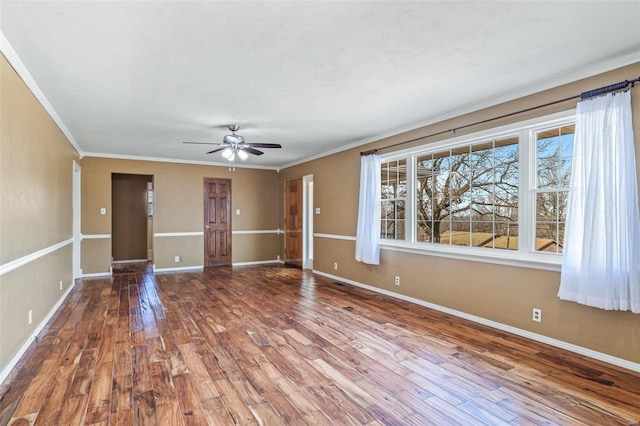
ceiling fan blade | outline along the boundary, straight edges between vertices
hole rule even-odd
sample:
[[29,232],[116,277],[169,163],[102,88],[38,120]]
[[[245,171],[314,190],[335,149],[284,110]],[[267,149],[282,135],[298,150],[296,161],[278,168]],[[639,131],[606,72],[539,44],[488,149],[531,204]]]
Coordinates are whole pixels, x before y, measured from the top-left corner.
[[252,147],[263,148],[279,148],[283,147],[279,144],[269,143],[249,143],[248,145]]
[[224,147],[220,147],[206,153],[206,154],[210,154],[221,151],[227,148],[228,147],[222,146]]
[[263,152],[248,146],[241,146],[243,147],[239,147],[239,149],[252,154],[257,155],[261,155],[265,154]]
[[212,143],[204,142],[198,142],[184,141],[181,143],[186,144],[190,144],[207,145],[216,145],[219,143],[210,142]]

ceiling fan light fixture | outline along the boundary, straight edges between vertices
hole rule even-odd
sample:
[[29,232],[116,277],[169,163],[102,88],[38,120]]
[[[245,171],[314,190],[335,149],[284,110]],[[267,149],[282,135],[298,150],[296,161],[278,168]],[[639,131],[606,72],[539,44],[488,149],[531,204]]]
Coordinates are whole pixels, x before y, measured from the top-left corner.
[[243,161],[247,159],[248,158],[248,154],[244,151],[240,149],[237,153],[239,158]]
[[226,147],[222,152],[223,159],[224,158],[228,160],[231,160],[234,155],[233,149],[230,147]]

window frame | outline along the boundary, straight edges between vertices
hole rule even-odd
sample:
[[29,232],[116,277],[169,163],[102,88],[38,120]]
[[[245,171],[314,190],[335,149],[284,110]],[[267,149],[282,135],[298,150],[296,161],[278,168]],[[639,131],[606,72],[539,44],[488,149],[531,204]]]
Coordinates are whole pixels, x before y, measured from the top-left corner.
[[[398,229],[398,224],[399,220],[404,220],[404,234],[406,240],[406,224],[408,219],[407,217],[408,215],[407,210],[408,192],[406,192],[404,197],[398,197],[396,189],[394,197],[388,198],[381,198],[380,203],[381,207],[384,202],[393,202],[396,207],[395,211],[397,212],[397,208],[398,202],[403,202],[405,207],[404,206],[404,211],[405,217],[402,219],[398,219],[397,214],[394,218],[395,225],[394,228],[397,235]],[[406,162],[406,158],[401,157],[395,160],[392,159],[382,162],[381,161],[382,165],[381,169],[384,169],[384,165],[394,162],[398,163],[403,160],[405,161],[405,168],[407,167]],[[392,181],[388,179],[386,180],[381,180],[381,186],[384,186],[385,181],[388,183]],[[389,221],[381,216],[381,224],[384,219],[386,223]],[[408,182],[404,184],[407,185],[405,191],[408,191]],[[395,182],[400,182],[399,175]],[[409,176],[407,174],[404,179],[407,180]],[[398,174],[400,173],[400,169],[398,167]]]
[[[381,249],[386,250],[514,266],[555,271],[559,271],[562,261],[562,253],[535,251],[536,234],[535,236],[537,180],[537,157],[535,132],[545,128],[568,125],[575,122],[575,109],[509,124],[462,136],[455,137],[386,154],[381,155],[381,162],[396,161],[406,158],[407,172],[407,195],[405,207],[405,240],[381,239]],[[506,250],[493,248],[460,246],[417,241],[417,225],[415,221],[417,216],[416,183],[417,175],[415,166],[418,157],[441,152],[445,150],[482,143],[492,139],[502,139],[512,136],[518,137],[519,160],[518,217],[518,228],[519,242],[517,250]]]

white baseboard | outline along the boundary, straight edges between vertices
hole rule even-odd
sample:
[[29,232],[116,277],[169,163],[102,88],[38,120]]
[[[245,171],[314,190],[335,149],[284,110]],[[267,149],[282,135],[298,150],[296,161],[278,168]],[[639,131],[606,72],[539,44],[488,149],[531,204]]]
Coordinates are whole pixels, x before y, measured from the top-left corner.
[[88,274],[83,273],[81,274],[81,278],[85,278],[104,277],[109,277],[112,275],[111,272],[107,271],[107,272],[88,273]]
[[313,269],[313,273],[348,284],[416,304],[465,319],[530,339],[592,358],[620,367],[640,373],[640,363],[637,363],[573,344],[518,328],[459,311],[411,297],[372,286]]
[[53,315],[62,304],[76,284],[73,281],[69,287],[56,303],[50,311],[45,317],[37,326],[32,333],[26,340],[22,346],[6,366],[0,373],[0,384],[2,384],[12,371],[19,361],[20,359],[28,349],[35,339],[52,317]]
[[280,263],[280,264],[285,263],[279,260],[265,260],[263,261],[258,261],[242,262],[232,263],[233,268],[234,267],[239,266],[247,266],[256,265],[269,264]]
[[156,268],[154,263],[153,268],[153,272],[170,272],[191,271],[198,270],[202,271],[204,268],[202,265],[194,266],[177,267],[169,268]]

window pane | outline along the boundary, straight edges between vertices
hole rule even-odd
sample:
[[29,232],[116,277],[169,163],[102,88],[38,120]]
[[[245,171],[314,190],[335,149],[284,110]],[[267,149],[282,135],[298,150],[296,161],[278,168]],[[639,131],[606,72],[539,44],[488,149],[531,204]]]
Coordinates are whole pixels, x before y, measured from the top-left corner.
[[406,159],[402,159],[381,163],[381,196],[382,200],[381,207],[381,237],[391,239],[404,239],[405,233],[404,228],[406,189]]
[[405,237],[405,220],[397,220],[396,223],[397,227],[396,228],[397,233],[395,238],[398,239],[404,239]]
[[548,188],[552,188],[567,187],[569,183],[574,136],[574,125],[559,127],[536,132],[537,178],[537,187],[541,189]]
[[[558,237],[559,231],[555,223],[539,223],[536,227],[536,242],[535,247],[536,251],[540,251],[557,253],[561,253],[562,249]],[[562,233],[564,233],[564,225],[562,228]]]

